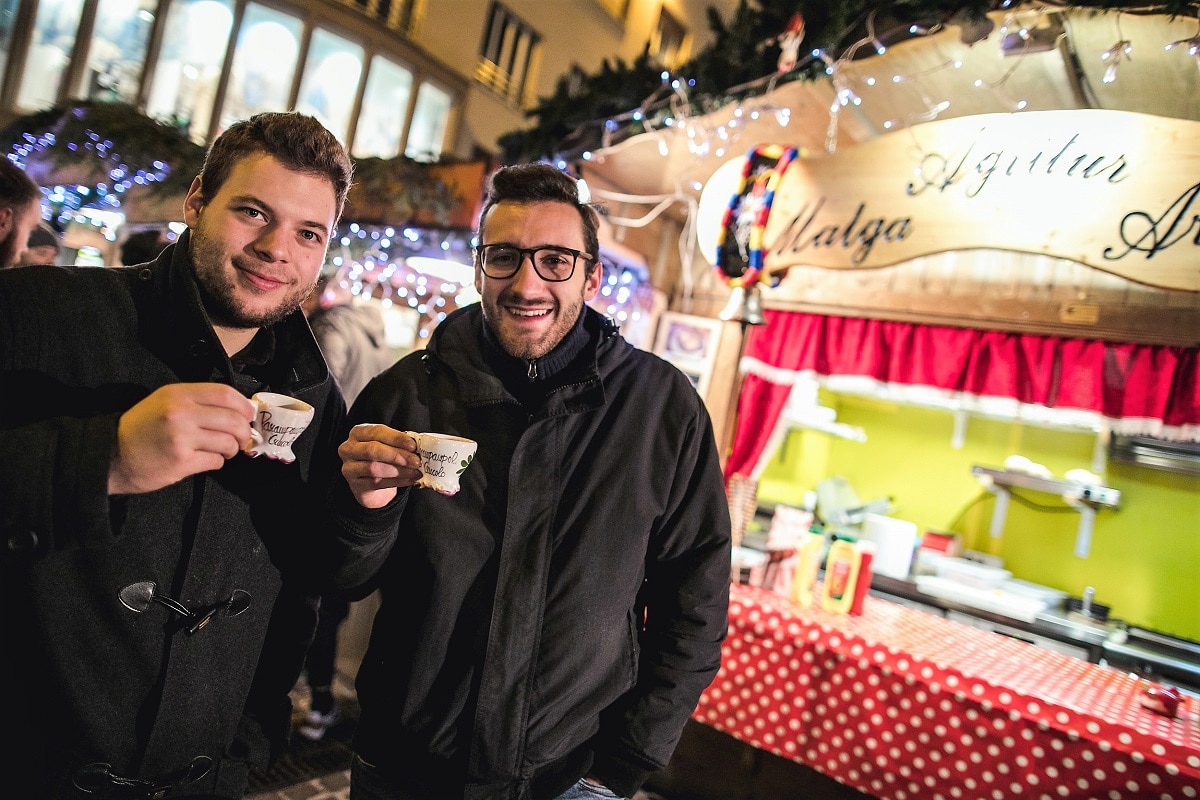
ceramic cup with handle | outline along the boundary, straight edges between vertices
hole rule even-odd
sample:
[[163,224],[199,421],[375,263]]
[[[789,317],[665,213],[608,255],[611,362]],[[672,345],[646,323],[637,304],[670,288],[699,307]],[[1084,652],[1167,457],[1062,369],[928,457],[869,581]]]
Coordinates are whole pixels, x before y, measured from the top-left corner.
[[257,409],[252,425],[252,438],[245,452],[252,457],[262,456],[288,463],[295,461],[292,445],[313,419],[314,409],[310,404],[286,395],[268,392],[258,392],[251,399]]
[[455,495],[460,489],[460,477],[473,460],[477,449],[477,441],[447,434],[409,431],[408,433],[416,440],[423,476],[416,485],[425,488],[430,488],[444,495]]

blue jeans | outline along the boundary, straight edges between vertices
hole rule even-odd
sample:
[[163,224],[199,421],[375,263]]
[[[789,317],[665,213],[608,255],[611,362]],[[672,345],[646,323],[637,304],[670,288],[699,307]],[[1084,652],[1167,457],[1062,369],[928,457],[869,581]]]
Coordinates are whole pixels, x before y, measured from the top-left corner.
[[620,797],[606,787],[596,786],[581,779],[555,800],[609,800]]
[[[378,768],[355,755],[352,760],[351,771],[350,800],[437,800],[439,799],[400,793],[381,773]],[[605,788],[591,785],[581,779],[555,800],[611,800],[619,796]]]

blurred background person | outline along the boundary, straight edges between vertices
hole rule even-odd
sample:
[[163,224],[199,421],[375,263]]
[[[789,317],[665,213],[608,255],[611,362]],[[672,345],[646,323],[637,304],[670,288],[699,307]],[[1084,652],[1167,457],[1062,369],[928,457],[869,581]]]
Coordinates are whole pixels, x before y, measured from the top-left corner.
[[[349,407],[369,380],[392,364],[395,359],[386,341],[384,319],[378,304],[368,301],[355,301],[343,271],[324,273],[302,307],[331,372],[339,384]],[[349,614],[350,604],[344,596],[329,595],[322,597],[316,632],[306,655],[305,672],[311,704],[298,733],[311,741],[320,741],[327,730],[341,719],[341,712],[333,688],[336,672],[338,630]]]
[[144,263],[154,260],[170,242],[166,238],[163,231],[156,229],[148,229],[131,233],[125,240],[121,246],[121,263],[126,266]]
[[61,236],[48,223],[42,222],[34,227],[29,234],[26,248],[18,262],[23,265],[38,264],[57,264],[61,251]]
[[41,222],[41,204],[42,194],[38,185],[20,168],[5,158],[0,158],[0,268],[8,268],[20,264],[32,230]]

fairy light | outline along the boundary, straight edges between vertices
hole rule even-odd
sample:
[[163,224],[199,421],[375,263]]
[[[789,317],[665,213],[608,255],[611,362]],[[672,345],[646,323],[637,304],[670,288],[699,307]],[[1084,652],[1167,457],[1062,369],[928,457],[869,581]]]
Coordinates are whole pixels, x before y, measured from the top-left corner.
[[[1170,51],[1178,47],[1184,47],[1189,55],[1200,59],[1200,16],[1197,17],[1197,34],[1187,38],[1171,42],[1165,45],[1164,50]],[[1200,66],[1200,60],[1197,65]]]
[[1116,79],[1118,72],[1118,67],[1123,58],[1129,57],[1132,50],[1132,44],[1127,40],[1121,40],[1108,50],[1102,54],[1101,59],[1107,66],[1103,75],[1103,83],[1108,84],[1113,83]]
[[146,165],[134,165],[114,148],[114,142],[90,128],[84,128],[80,140],[61,142],[53,130],[40,133],[26,132],[15,141],[7,158],[20,168],[27,169],[31,163],[51,159],[54,149],[61,147],[72,153],[90,153],[106,179],[89,185],[60,183],[42,187],[43,197],[53,210],[52,215],[61,227],[72,222],[97,228],[110,242],[116,238],[116,229],[125,221],[121,211],[125,194],[134,187],[146,187],[164,181],[171,173],[171,167],[163,160],[153,159]]
[[[338,247],[329,252],[329,263],[337,268],[342,284],[361,300],[379,302],[383,307],[401,306],[417,311],[419,318],[415,335],[425,341],[449,312],[480,299],[472,283],[470,234],[463,231],[407,227],[399,231],[393,227],[350,222],[336,240]],[[649,316],[653,303],[653,290],[645,267],[617,263],[602,256],[601,261],[603,291],[592,305],[618,322],[633,322]],[[421,261],[427,253],[435,260],[431,265]],[[438,269],[439,262],[451,262],[460,266],[445,265]],[[460,271],[464,279],[456,279]]]

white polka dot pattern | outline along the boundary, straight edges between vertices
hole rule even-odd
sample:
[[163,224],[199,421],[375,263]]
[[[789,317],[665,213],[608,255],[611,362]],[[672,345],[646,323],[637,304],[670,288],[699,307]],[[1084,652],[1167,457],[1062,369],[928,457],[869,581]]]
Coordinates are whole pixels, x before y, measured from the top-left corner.
[[860,791],[885,800],[1001,800],[1010,799],[1184,800],[1200,797],[1200,714],[1195,710],[1171,720],[1139,705],[1140,681],[1124,673],[872,597],[862,616],[833,615],[817,608],[801,609],[780,595],[736,583],[731,587],[730,624],[720,673],[702,697],[693,718],[756,747],[808,765]]

